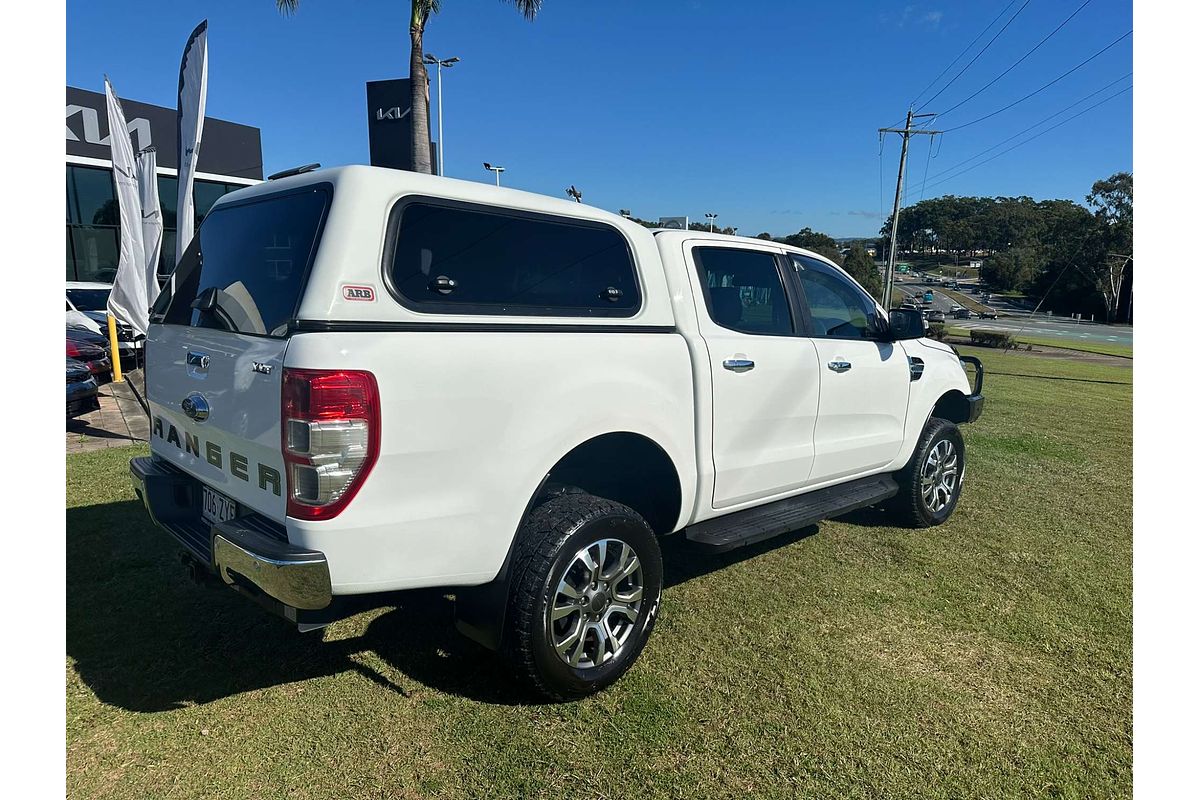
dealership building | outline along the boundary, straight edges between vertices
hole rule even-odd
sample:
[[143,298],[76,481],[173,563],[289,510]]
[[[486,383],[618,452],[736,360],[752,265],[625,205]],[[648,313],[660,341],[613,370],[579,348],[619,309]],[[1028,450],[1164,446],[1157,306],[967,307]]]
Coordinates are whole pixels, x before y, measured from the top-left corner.
[[[112,281],[119,261],[119,216],[113,178],[105,95],[68,86],[66,90],[66,167],[67,189],[66,240],[66,281]],[[260,132],[257,128],[206,117],[194,186],[195,222],[197,226],[216,200],[226,193],[262,181],[262,153]],[[135,154],[151,146],[156,149],[158,184],[164,228],[160,273],[169,272],[174,267],[177,193],[177,125],[175,109],[121,99]]]

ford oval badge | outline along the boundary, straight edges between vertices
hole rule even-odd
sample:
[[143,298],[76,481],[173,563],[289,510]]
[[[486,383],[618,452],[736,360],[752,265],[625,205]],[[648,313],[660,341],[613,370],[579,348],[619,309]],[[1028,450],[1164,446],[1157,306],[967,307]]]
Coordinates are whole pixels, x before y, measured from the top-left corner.
[[181,406],[185,414],[194,421],[202,422],[208,418],[210,411],[209,405],[206,399],[198,393],[191,393],[182,401]]

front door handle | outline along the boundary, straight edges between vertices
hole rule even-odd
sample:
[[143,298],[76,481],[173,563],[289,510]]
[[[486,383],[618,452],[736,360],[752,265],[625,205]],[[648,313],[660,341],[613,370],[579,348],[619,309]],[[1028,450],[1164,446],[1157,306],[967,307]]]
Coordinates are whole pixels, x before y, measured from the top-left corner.
[[834,360],[827,363],[829,369],[837,373],[843,373],[849,371],[852,365],[849,361],[841,360]]
[[755,364],[753,360],[738,358],[728,359],[723,361],[723,367],[728,370],[739,373],[746,372],[754,368]]

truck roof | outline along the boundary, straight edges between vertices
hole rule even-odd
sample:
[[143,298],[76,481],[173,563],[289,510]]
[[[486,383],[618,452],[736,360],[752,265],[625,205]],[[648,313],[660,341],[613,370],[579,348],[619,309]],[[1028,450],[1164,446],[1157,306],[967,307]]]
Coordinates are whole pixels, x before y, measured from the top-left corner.
[[217,201],[217,205],[297,187],[321,183],[333,184],[336,192],[339,187],[351,184],[370,197],[397,196],[404,194],[421,194],[489,205],[504,206],[611,222],[629,222],[621,216],[590,205],[477,181],[429,175],[402,170],[362,165],[347,165],[316,170],[260,183],[225,195]]
[[793,246],[780,241],[759,239],[754,237],[738,236],[714,232],[660,228],[650,229],[656,239],[701,240],[707,240],[717,244],[740,243],[754,245],[767,245],[777,247],[785,251],[799,254],[815,258],[841,269],[836,263],[831,261],[828,257],[813,251]]

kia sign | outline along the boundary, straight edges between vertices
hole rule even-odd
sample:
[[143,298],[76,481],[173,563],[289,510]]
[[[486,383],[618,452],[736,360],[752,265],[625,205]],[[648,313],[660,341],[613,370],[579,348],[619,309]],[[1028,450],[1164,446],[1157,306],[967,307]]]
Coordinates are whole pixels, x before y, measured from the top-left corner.
[[[197,169],[204,173],[261,180],[263,176],[260,131],[256,128],[205,117],[204,144]],[[67,155],[112,161],[104,94],[67,86],[66,90],[65,139]],[[123,99],[121,103],[135,153],[153,145],[157,151],[157,166],[177,169],[177,144],[178,138],[176,110]]]
[[[410,81],[406,79],[394,79],[366,82],[370,160],[371,165],[412,171],[412,138]],[[431,153],[432,165],[435,172],[437,164],[436,152],[431,141]]]

